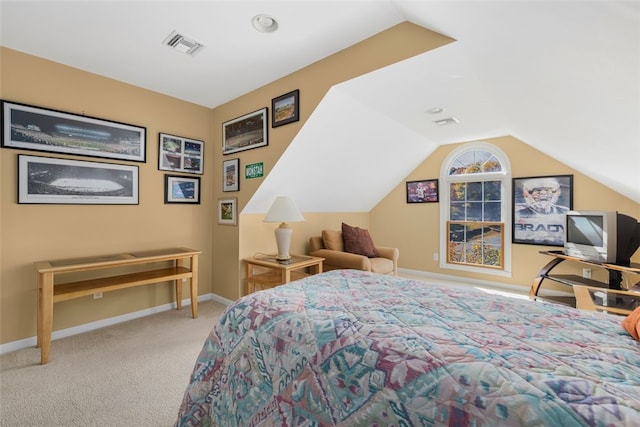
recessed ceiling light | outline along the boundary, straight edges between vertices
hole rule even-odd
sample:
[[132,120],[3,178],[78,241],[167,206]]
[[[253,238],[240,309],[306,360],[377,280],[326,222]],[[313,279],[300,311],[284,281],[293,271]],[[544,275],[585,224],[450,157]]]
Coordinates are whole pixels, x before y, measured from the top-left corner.
[[264,14],[260,14],[253,17],[251,22],[254,28],[258,31],[266,33],[270,33],[276,31],[278,27],[278,22],[271,16]]
[[439,107],[434,107],[428,110],[427,109],[427,113],[432,114],[439,114],[447,110],[443,109],[445,108]]

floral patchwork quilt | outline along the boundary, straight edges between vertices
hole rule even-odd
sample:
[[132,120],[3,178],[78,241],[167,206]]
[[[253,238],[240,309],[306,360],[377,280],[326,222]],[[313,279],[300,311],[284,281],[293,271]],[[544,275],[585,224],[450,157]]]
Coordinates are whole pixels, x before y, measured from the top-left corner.
[[196,362],[178,414],[176,426],[492,426],[640,426],[640,345],[623,330],[620,317],[492,294],[468,287],[452,287],[350,270],[335,270],[246,296],[230,305],[209,335]]

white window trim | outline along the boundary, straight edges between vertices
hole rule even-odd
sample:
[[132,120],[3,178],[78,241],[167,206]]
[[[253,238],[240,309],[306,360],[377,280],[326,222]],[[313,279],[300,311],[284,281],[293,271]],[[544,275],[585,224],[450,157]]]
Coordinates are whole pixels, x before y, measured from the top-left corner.
[[[446,157],[441,166],[440,175],[440,261],[440,268],[507,277],[512,277],[511,263],[512,229],[512,191],[511,168],[509,160],[505,153],[495,145],[485,142],[478,141],[468,143],[456,148]],[[501,163],[504,171],[482,174],[482,180],[502,180],[502,216],[504,220],[504,236],[503,253],[504,269],[496,269],[451,263],[447,263],[447,222],[450,213],[449,184],[453,182],[467,181],[472,175],[449,175],[449,168],[452,161],[464,152],[472,150],[484,150],[492,153]]]

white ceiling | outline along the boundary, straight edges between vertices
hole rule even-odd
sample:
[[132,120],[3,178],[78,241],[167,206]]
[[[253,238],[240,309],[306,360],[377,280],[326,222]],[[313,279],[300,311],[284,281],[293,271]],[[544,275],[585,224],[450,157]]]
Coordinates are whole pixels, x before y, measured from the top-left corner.
[[[244,211],[264,213],[275,194],[293,195],[302,211],[368,211],[440,145],[510,134],[640,203],[640,2],[634,1],[387,1],[156,1],[0,1],[0,45],[209,107],[218,106],[405,20],[454,38],[457,42],[333,87],[306,123]],[[192,57],[176,52],[161,43],[174,30],[200,41],[206,47]],[[261,12],[278,18],[279,30],[271,34],[258,33],[250,25],[251,18]],[[438,128],[432,120],[450,115],[457,117],[461,124]],[[448,110],[441,116],[427,115],[427,109],[438,106]]]

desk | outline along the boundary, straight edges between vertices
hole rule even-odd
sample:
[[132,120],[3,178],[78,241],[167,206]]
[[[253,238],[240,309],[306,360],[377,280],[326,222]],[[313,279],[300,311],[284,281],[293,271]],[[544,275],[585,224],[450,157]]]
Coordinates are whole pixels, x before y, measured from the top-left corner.
[[[197,319],[198,271],[198,255],[202,252],[184,247],[125,253],[110,255],[48,261],[42,261],[34,263],[37,273],[37,345],[41,350],[41,364],[46,364],[49,357],[53,318],[53,303],[78,298],[100,292],[104,292],[169,281],[175,281],[177,310],[181,310],[182,294],[182,279],[190,279],[190,290],[192,317]],[[102,277],[60,284],[55,283],[56,277],[64,274],[158,263],[172,261],[174,266],[106,277]],[[190,260],[188,268],[186,260]]]
[[[269,288],[303,278],[309,275],[321,273],[324,258],[310,256],[296,255],[292,255],[289,263],[284,264],[277,261],[275,255],[262,255],[245,259],[246,269],[247,294],[254,292],[257,283],[262,289]],[[256,270],[262,272],[256,274]],[[304,272],[308,269],[309,273]]]

